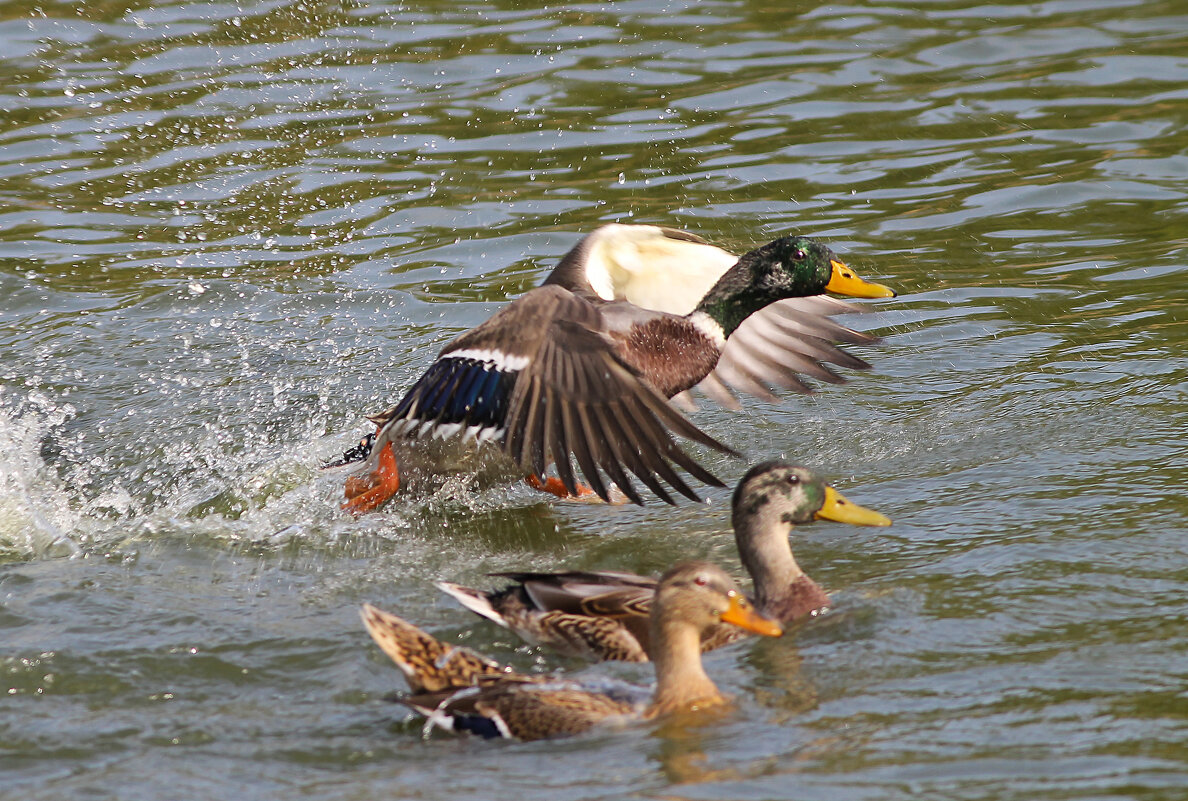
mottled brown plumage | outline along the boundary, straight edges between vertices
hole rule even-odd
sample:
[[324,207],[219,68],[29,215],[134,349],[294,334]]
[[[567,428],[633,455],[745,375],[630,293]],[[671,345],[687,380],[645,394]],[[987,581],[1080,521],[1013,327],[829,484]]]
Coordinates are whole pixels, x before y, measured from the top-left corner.
[[404,672],[413,693],[400,699],[435,725],[452,730],[529,740],[575,734],[618,719],[631,720],[720,705],[726,701],[701,666],[699,641],[706,628],[727,623],[770,636],[780,636],[779,626],[755,612],[724,572],[709,563],[689,563],[672,568],[658,583],[649,624],[656,657],[656,690],[650,700],[639,689],[615,683],[581,683],[513,673],[481,657],[466,664],[478,669],[440,674],[439,660],[451,661],[460,649],[444,645],[406,621],[365,605],[362,619],[374,639]]
[[[655,579],[621,572],[569,571],[557,573],[499,573],[517,583],[500,590],[487,592],[443,582],[437,585],[471,610],[515,632],[528,641],[548,645],[570,655],[607,660],[644,661],[653,650],[647,621],[656,585]],[[753,578],[755,602],[762,612],[784,623],[794,623],[821,612],[830,602],[824,590],[801,570],[792,553],[788,538],[791,527],[821,518],[862,525],[885,525],[891,522],[882,516],[851,503],[809,469],[772,461],[755,467],[738,483],[732,502],[734,534],[743,566]],[[739,639],[744,633],[731,626],[718,625],[705,631],[701,650],[708,651]],[[591,627],[590,619],[602,620],[602,626]]]
[[401,668],[412,691],[416,693],[435,693],[473,686],[481,675],[508,675],[511,670],[468,649],[447,645],[402,619],[366,603],[361,613],[365,625],[381,649]]

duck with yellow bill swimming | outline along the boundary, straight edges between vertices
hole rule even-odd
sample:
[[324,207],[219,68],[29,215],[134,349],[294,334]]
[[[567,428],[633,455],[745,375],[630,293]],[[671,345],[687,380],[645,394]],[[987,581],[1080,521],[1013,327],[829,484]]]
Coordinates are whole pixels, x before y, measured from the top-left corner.
[[[470,610],[509,629],[527,641],[550,646],[568,655],[601,660],[647,661],[653,649],[648,621],[658,582],[652,578],[614,571],[572,571],[555,573],[514,572],[494,574],[516,583],[500,590],[484,591],[442,581],[436,585]],[[761,612],[787,625],[818,614],[829,606],[828,594],[798,565],[788,541],[792,527],[818,520],[829,520],[857,525],[884,526],[892,522],[885,516],[851,502],[810,469],[774,460],[752,468],[738,484],[732,499],[732,525],[742,564],[754,581],[754,603]],[[708,628],[701,646],[707,651],[743,637],[743,632],[726,625]]]

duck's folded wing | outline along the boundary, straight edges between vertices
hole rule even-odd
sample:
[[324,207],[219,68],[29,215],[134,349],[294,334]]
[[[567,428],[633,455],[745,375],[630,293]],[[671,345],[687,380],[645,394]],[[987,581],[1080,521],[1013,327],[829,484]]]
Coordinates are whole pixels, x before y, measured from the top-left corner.
[[403,698],[399,700],[427,716],[430,724],[456,732],[467,731],[489,738],[501,737],[533,740],[578,734],[610,719],[638,714],[642,705],[609,693],[585,690],[579,686],[563,682],[524,684],[500,682],[487,687],[463,690],[429,707],[437,699]]
[[502,573],[497,575],[519,582],[537,609],[595,616],[619,617],[634,616],[647,617],[656,585],[656,579],[625,573],[571,571],[558,573]]
[[729,337],[716,367],[697,387],[725,407],[737,409],[740,405],[731,390],[747,393],[768,401],[778,400],[767,387],[775,386],[799,393],[810,393],[814,389],[803,380],[802,375],[829,383],[844,383],[845,379],[826,365],[863,370],[870,368],[870,364],[842,349],[839,344],[870,344],[878,341],[877,337],[851,329],[831,319],[834,315],[865,312],[867,308],[824,295],[781,300],[752,315]]

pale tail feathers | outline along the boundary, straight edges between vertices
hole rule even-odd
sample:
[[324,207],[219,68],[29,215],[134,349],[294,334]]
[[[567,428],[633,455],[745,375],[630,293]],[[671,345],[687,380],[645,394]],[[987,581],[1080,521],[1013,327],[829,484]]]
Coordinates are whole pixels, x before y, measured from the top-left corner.
[[492,606],[486,594],[480,591],[450,582],[441,581],[434,583],[439,589],[452,597],[467,609],[505,628],[510,628],[504,616]]

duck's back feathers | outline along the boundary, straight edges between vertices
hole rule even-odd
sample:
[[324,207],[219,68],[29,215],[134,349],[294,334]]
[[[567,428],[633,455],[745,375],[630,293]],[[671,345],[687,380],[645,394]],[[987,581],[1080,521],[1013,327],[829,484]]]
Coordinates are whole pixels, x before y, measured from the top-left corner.
[[691,312],[704,295],[737,260],[736,256],[689,232],[651,225],[608,224],[600,227],[581,239],[561,260],[544,282],[595,296],[606,301],[622,299],[644,308],[682,314]]
[[648,618],[656,580],[625,573],[571,571],[563,573],[506,573],[494,574],[517,582],[504,589],[487,592],[441,581],[437,586],[472,611],[513,631],[528,642],[547,645],[564,654],[587,659],[643,662],[648,660],[649,635]]

